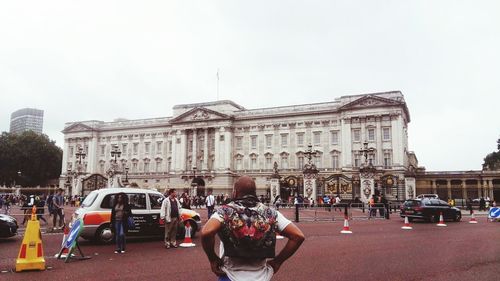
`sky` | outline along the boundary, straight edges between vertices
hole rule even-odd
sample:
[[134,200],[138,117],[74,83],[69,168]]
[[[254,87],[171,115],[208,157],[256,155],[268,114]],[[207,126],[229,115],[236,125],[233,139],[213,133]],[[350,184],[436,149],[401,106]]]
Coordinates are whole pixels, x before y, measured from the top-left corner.
[[[286,105],[332,101],[339,96],[397,90],[404,94],[411,116],[409,127],[409,149],[416,153],[420,165],[429,170],[480,170],[485,155],[496,150],[496,141],[500,136],[500,50],[500,1],[369,1],[276,1],[194,0],[164,1],[65,1],[0,1],[0,131],[9,131],[10,113],[20,108],[33,107],[45,110],[44,132],[59,145],[63,145],[64,122],[87,120],[111,121],[117,118],[135,119],[171,116],[173,105],[224,99],[229,99],[249,109]],[[219,97],[217,97],[217,69],[219,69]]]

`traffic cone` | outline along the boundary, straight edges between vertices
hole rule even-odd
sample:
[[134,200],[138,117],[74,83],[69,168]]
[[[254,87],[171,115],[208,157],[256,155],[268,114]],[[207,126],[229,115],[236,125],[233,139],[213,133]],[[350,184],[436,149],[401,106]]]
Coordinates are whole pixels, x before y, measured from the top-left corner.
[[411,230],[413,229],[410,224],[409,221],[408,217],[406,215],[405,218],[404,226],[401,227],[401,229],[407,230]]
[[15,268],[16,272],[28,270],[45,270],[45,261],[43,251],[42,239],[41,238],[40,223],[36,217],[36,208],[37,207],[33,206],[31,220],[29,220],[27,225],[21,246],[16,263]]
[[474,213],[472,210],[471,218],[469,222],[471,224],[477,224],[478,222],[475,217]]
[[440,215],[440,219],[438,224],[436,225],[440,227],[445,227],[447,226],[444,221],[444,219],[441,211]]
[[346,216],[344,220],[344,224],[343,228],[340,233],[345,234],[352,234],[352,231],[350,231],[348,220],[348,219]]
[[[61,258],[66,258],[69,252],[69,249],[65,247],[65,242],[66,244],[67,237],[69,233],[69,229],[66,225],[64,228],[64,232],[61,247],[62,247]],[[59,255],[59,253],[57,253],[53,256],[57,258]]]
[[191,235],[191,227],[189,221],[186,221],[185,224],[185,237],[183,243],[182,243],[178,246],[183,247],[193,247],[196,245],[192,242]]

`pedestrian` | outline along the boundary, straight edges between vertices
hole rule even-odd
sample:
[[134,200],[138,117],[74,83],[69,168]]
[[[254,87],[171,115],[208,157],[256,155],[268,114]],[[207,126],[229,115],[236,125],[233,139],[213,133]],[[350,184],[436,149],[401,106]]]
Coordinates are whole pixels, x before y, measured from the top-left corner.
[[115,203],[112,209],[111,218],[111,224],[113,228],[115,236],[116,247],[115,254],[121,253],[125,253],[126,239],[126,234],[128,230],[129,226],[128,220],[131,215],[131,210],[130,206],[128,202],[128,196],[122,192],[117,195]]
[[63,191],[62,189],[58,189],[56,194],[53,198],[52,200],[53,208],[53,229],[57,229],[56,226],[57,219],[59,216],[59,228],[61,228],[62,229],[65,224],[64,213],[64,202]]
[[40,220],[44,221],[45,225],[49,224],[48,223],[46,219],[44,218],[45,208],[45,201],[43,197],[38,197],[38,195],[35,199],[36,209],[37,218],[40,222]]
[[[212,271],[220,278],[217,280],[244,280],[269,281],[279,270],[284,261],[293,255],[305,239],[301,230],[279,212],[261,203],[256,196],[256,186],[254,180],[246,175],[236,181],[233,191],[233,201],[224,206],[219,207],[217,211],[205,225],[202,231],[202,240],[203,248],[209,260]],[[275,255],[276,237],[276,230],[289,239],[278,255]],[[214,250],[216,233],[220,236],[221,243],[220,248],[221,255],[217,256]]]
[[215,205],[215,200],[214,196],[211,191],[208,191],[208,195],[205,200],[206,208],[207,206],[207,212],[208,214],[207,219],[209,219],[213,213]]
[[484,211],[486,210],[486,206],[484,197],[481,197],[479,203],[479,211]]
[[171,247],[177,248],[176,236],[179,222],[180,220],[180,209],[181,203],[176,197],[176,190],[172,188],[168,192],[167,197],[163,200],[161,208],[160,217],[165,222],[165,226],[164,245],[167,249]]
[[181,203],[181,207],[185,209],[191,209],[191,200],[189,196],[184,192],[181,196],[180,200],[179,200]]
[[382,194],[380,197],[380,203],[381,203],[379,211],[380,212],[380,216],[385,218],[388,219],[389,219],[389,209],[388,202],[385,196],[385,195]]

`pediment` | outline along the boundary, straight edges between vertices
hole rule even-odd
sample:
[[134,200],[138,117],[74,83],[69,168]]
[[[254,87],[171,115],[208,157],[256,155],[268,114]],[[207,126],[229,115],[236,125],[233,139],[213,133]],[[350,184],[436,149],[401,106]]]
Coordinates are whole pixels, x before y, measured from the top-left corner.
[[196,107],[172,119],[170,122],[173,123],[196,122],[214,120],[221,120],[230,119],[230,116],[216,111],[201,107]]
[[403,105],[404,103],[403,102],[377,96],[373,95],[367,95],[344,105],[339,108],[340,110],[357,109],[364,108],[377,107],[381,107],[399,105]]
[[94,130],[93,128],[89,126],[82,123],[75,123],[63,129],[65,130],[61,131],[64,133],[79,132],[91,131]]

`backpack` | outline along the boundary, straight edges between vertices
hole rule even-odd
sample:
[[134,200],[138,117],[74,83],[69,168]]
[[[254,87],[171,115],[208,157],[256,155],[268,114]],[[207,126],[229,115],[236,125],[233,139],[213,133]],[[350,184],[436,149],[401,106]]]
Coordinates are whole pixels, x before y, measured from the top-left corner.
[[230,203],[219,208],[217,212],[223,220],[223,225],[218,234],[224,246],[224,255],[229,257],[248,258],[275,258],[275,253],[277,222],[277,212],[261,203],[255,198],[254,204],[246,204],[238,201]]

